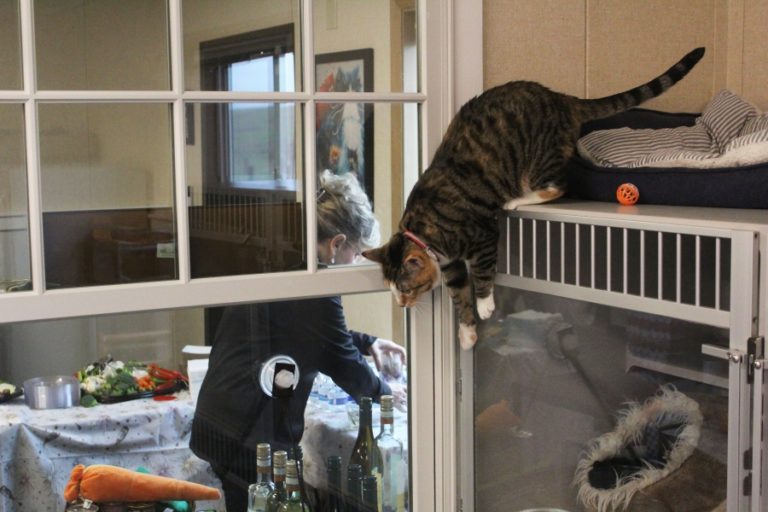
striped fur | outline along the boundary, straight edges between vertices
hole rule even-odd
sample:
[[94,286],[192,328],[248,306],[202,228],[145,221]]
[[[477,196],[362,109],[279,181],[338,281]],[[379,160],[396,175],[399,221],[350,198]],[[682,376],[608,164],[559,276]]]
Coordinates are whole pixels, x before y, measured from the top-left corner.
[[475,296],[478,300],[478,315],[481,320],[489,317],[494,309],[492,292],[496,266],[498,234],[497,217],[501,209],[552,200],[562,195],[565,182],[563,168],[574,151],[582,123],[626,110],[662,93],[688,73],[704,54],[704,48],[694,50],[656,79],[622,93],[599,99],[585,100],[552,91],[535,82],[515,81],[491,89],[463,105],[450,124],[429,168],[423,173],[411,192],[397,232],[383,247],[362,253],[365,257],[381,264],[385,280],[391,287],[401,306],[412,305],[420,295],[440,282],[435,276],[436,263],[428,258],[415,258],[414,254],[422,250],[402,234],[406,230],[413,232],[441,256],[439,264],[444,280],[459,311],[459,337],[463,349],[471,348],[476,341]]

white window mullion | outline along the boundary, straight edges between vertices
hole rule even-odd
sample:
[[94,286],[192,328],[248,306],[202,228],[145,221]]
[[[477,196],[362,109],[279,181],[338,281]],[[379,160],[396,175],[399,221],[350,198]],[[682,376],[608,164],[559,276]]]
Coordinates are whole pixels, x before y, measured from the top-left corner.
[[[309,100],[310,94],[302,91],[294,92],[256,92],[234,91],[186,91],[183,93],[185,100],[200,103],[240,102],[249,101],[272,102],[301,102]],[[302,70],[307,66],[303,65]]]
[[316,105],[314,100],[315,82],[314,59],[313,0],[303,0],[302,32],[303,36],[302,47],[303,89],[309,95],[307,101],[304,105],[304,124],[303,128],[304,140],[304,184],[306,213],[307,269],[311,274],[317,271],[317,234],[316,195],[316,150],[315,115]]
[[173,101],[178,97],[177,93],[169,91],[146,91],[142,90],[132,91],[111,91],[107,90],[103,91],[80,91],[76,90],[68,91],[47,90],[45,91],[38,91],[34,94],[38,100],[50,103],[57,102],[75,103],[79,102],[98,103],[96,102],[109,103],[134,102],[151,103],[168,103]]
[[185,108],[183,98],[184,83],[183,72],[183,40],[182,17],[180,0],[170,0],[169,7],[170,35],[171,81],[174,98],[172,106],[173,117],[174,191],[174,213],[176,221],[176,255],[178,278],[182,283],[188,283],[191,277],[190,261],[189,232],[185,154],[186,145],[185,143],[186,131]]
[[28,209],[28,223],[29,227],[31,272],[33,292],[38,295],[43,293],[44,287],[44,255],[42,225],[42,214],[43,208],[42,199],[39,156],[37,106],[35,98],[36,84],[34,44],[34,29],[33,12],[31,2],[22,0],[20,4],[20,13],[22,48],[22,71],[25,101],[24,106]]
[[419,102],[426,100],[426,95],[419,93],[391,92],[318,92],[312,95],[317,101],[350,102],[398,103]]

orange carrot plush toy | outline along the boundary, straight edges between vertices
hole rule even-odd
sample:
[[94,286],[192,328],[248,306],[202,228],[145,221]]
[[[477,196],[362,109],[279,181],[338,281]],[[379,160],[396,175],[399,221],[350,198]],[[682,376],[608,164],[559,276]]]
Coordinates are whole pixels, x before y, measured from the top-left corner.
[[87,468],[83,465],[78,465],[73,468],[63,496],[68,503],[81,498],[97,502],[144,502],[178,500],[182,501],[211,500],[219,499],[221,495],[218,489],[198,484],[161,476],[145,474],[110,465],[92,465]]

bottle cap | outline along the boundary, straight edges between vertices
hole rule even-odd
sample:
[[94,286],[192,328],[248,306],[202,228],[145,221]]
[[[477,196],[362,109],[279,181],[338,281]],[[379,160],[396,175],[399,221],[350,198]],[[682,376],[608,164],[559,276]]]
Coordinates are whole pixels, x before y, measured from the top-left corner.
[[287,452],[283,450],[277,450],[279,451],[275,451],[273,458],[273,462],[275,466],[284,466],[286,465],[287,457]]
[[328,470],[340,470],[341,468],[342,460],[340,456],[329,456],[327,459],[327,466]]
[[392,410],[393,408],[394,403],[394,399],[392,395],[382,395],[380,399],[380,405],[382,410]]
[[289,457],[294,459],[296,462],[303,460],[303,452],[302,447],[298,445],[294,445],[294,446],[290,448],[290,452]]
[[361,410],[370,410],[372,406],[372,399],[369,397],[362,397],[361,396],[359,405]]
[[270,458],[271,456],[271,451],[270,444],[266,443],[259,443],[257,446],[257,458]]
[[362,477],[363,483],[363,490],[377,489],[377,477],[374,475],[367,475]]
[[358,464],[349,464],[347,470],[348,478],[361,478],[362,476],[362,467]]
[[286,460],[286,476],[289,478],[298,478],[298,471],[296,461],[292,459]]

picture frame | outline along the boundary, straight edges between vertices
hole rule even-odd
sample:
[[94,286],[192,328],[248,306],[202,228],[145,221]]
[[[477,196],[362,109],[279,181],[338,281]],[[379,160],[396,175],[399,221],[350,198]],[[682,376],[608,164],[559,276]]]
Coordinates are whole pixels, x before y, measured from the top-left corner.
[[[326,169],[336,174],[354,172],[372,203],[374,188],[373,144],[374,122],[373,104],[355,102],[327,103],[317,102],[316,107],[316,125],[317,171],[318,175]],[[315,72],[316,88],[318,92],[373,92],[373,48],[360,49],[315,55]]]

